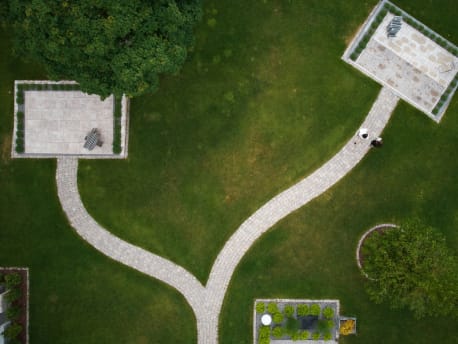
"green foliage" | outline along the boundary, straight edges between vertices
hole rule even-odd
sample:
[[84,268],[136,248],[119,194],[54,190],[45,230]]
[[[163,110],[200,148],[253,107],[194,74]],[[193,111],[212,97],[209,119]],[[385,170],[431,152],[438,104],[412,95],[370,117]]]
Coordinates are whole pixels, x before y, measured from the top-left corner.
[[277,326],[273,328],[272,333],[273,337],[277,338],[281,338],[283,336],[284,332],[283,328],[281,326]]
[[130,97],[157,90],[160,74],[176,74],[186,59],[188,49],[193,43],[193,27],[201,16],[201,7],[200,0],[171,0],[151,1],[133,0],[124,2],[83,0],[77,2],[69,1],[51,1],[47,0],[25,1],[9,0],[8,22],[15,33],[13,39],[16,53],[21,56],[45,65],[52,79],[66,79],[78,81],[85,92],[98,94],[104,98],[113,93],[119,95],[125,93]]
[[301,331],[299,334],[299,339],[303,340],[307,340],[310,336],[310,332],[305,330],[306,331]]
[[6,310],[6,317],[11,320],[16,320],[18,319],[20,315],[22,310],[21,307],[20,307],[16,305],[9,305]]
[[321,319],[320,319],[317,324],[317,330],[321,333],[323,334],[329,332],[332,328],[334,324],[334,322],[332,321]]
[[326,340],[331,340],[332,338],[332,336],[331,332],[327,332],[323,334],[323,339]]
[[5,338],[9,340],[14,339],[20,334],[22,330],[22,326],[19,324],[15,322],[13,322],[4,330],[3,334]]
[[269,344],[270,342],[270,338],[271,330],[269,326],[262,326],[259,330],[259,344]]
[[306,304],[301,304],[297,306],[297,312],[298,316],[305,316],[309,314],[310,312],[309,306]]
[[323,316],[327,319],[332,319],[334,315],[334,310],[330,307],[328,306],[323,309]]
[[284,317],[282,313],[278,312],[273,315],[273,321],[278,324],[283,322]]
[[290,335],[296,334],[299,328],[299,321],[296,319],[292,317],[288,317],[285,324],[286,332]]
[[116,118],[114,118],[114,122],[113,141],[113,153],[115,154],[119,154],[122,152],[121,141],[121,123],[120,119]]
[[278,305],[274,302],[270,302],[267,307],[267,309],[268,313],[272,314],[279,313]]
[[294,313],[294,307],[291,305],[285,305],[283,312],[286,317],[292,317]]
[[6,293],[5,297],[8,302],[13,302],[17,300],[21,297],[22,294],[20,289],[18,288],[11,288],[13,289],[9,289],[8,293]]
[[321,309],[319,304],[312,304],[310,308],[310,310],[309,314],[316,316],[319,316],[321,312]]
[[256,311],[256,312],[261,314],[265,312],[265,306],[264,302],[258,302],[255,307]]
[[5,276],[5,284],[7,289],[9,289],[20,285],[22,281],[22,277],[20,273],[13,272],[6,275]]
[[320,339],[320,334],[321,336],[320,332],[315,332],[313,333],[312,334],[312,338],[313,340],[317,340]]
[[375,303],[388,302],[392,308],[408,308],[414,313],[415,317],[458,315],[456,306],[458,302],[458,260],[450,251],[446,245],[444,236],[437,230],[422,224],[417,220],[406,222],[397,229],[387,230],[382,233],[375,232],[365,241],[362,252],[365,257],[364,264],[364,270],[374,279],[367,282],[367,292]]

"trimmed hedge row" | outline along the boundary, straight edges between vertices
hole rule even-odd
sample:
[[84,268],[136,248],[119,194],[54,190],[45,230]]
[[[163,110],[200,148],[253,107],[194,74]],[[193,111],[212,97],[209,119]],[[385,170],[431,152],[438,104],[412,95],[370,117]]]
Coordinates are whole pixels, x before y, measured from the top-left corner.
[[116,154],[120,154],[122,150],[121,145],[121,131],[122,103],[121,105],[122,98],[120,97],[115,97],[114,100],[114,121],[113,142],[113,153]]
[[24,128],[24,112],[20,111],[18,111],[16,115],[17,122],[16,123],[16,140],[15,151],[20,154],[25,152],[24,151],[24,133],[25,135]]
[[388,12],[388,7],[387,9],[388,4],[385,4],[379,11],[370,25],[369,29],[367,31],[358,43],[357,47],[354,49],[350,56],[350,59],[354,61],[358,58],[361,53],[366,47],[368,43],[378,27],[381,23]]
[[455,56],[458,56],[458,48],[451,45],[444,39],[440,37],[416,20],[405,13],[401,10],[395,6],[391,4],[385,3],[385,5],[380,9],[378,13],[375,17],[367,31],[358,43],[356,47],[350,55],[350,59],[354,61],[358,58],[360,54],[365,48],[367,44],[377,28],[380,24],[387,13],[389,12],[397,16],[402,16],[404,22],[405,22],[419,31],[442,47]]
[[44,90],[48,90],[69,91],[75,91],[80,90],[80,85],[78,84],[17,84],[18,94],[24,92],[22,91]]
[[439,101],[436,105],[432,111],[433,114],[436,115],[438,114],[440,110],[448,100],[448,99],[452,94],[453,91],[458,84],[458,73],[457,73],[454,78],[445,91],[442,95]]

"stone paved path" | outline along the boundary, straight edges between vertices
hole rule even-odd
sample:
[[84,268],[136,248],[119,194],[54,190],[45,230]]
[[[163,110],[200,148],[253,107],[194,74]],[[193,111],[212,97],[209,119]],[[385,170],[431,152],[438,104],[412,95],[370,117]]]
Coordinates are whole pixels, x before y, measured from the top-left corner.
[[78,162],[76,158],[66,157],[59,158],[56,176],[59,196],[63,208],[71,224],[82,237],[97,249],[113,259],[160,280],[177,289],[186,299],[193,309],[197,320],[198,344],[216,344],[218,340],[218,322],[220,312],[229,283],[235,269],[247,251],[259,237],[280,220],[326,191],[344,176],[363,158],[370,148],[370,141],[380,135],[399,99],[390,90],[383,88],[361,127],[369,129],[369,138],[364,140],[355,135],[335,156],[309,176],[275,197],[259,209],[242,224],[227,242],[215,261],[205,288],[191,273],[181,267],[167,260],[121,240],[101,227],[87,212],[82,203],[77,188],[77,174]]

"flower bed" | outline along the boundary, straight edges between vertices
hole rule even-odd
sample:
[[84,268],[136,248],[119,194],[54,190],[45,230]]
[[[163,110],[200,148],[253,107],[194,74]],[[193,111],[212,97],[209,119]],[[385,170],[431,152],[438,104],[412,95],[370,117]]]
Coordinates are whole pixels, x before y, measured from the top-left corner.
[[21,268],[0,268],[0,285],[5,291],[5,297],[7,304],[6,311],[5,311],[7,320],[11,323],[6,328],[2,334],[8,343],[19,343],[24,344],[28,343],[28,270]]
[[[336,300],[259,300],[255,302],[255,317],[254,321],[255,329],[255,343],[266,344],[276,340],[291,341],[301,341],[320,340],[329,341],[338,339],[339,319],[339,302]],[[264,314],[269,314],[272,319],[272,323],[266,326],[261,323],[261,319]]]

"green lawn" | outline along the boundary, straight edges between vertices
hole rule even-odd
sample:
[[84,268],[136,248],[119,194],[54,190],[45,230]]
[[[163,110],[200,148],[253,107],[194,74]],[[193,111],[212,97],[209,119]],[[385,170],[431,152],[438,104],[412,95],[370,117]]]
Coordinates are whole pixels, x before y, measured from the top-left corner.
[[[299,180],[330,158],[351,137],[367,113],[380,87],[340,60],[348,40],[377,1],[257,1],[220,1],[205,1],[205,17],[197,29],[195,48],[179,76],[163,78],[159,92],[131,100],[129,160],[123,161],[81,161],[78,184],[89,213],[116,235],[179,263],[205,282],[215,257],[227,239],[251,213],[277,193]],[[458,186],[455,157],[458,106],[456,97],[440,125],[401,102],[384,133],[385,147],[371,152],[355,170],[331,190],[284,220],[255,244],[237,270],[228,292],[220,321],[220,343],[251,343],[253,298],[340,298],[343,314],[358,316],[358,336],[340,340],[344,343],[453,343],[458,334],[456,322],[449,319],[414,320],[410,314],[375,305],[368,300],[354,259],[357,240],[366,229],[379,222],[396,222],[413,215],[445,232],[449,245],[458,251]],[[56,196],[54,161],[10,161],[9,156],[13,111],[12,80],[43,78],[40,67],[18,63],[10,54],[6,33],[1,31],[0,44],[3,55],[0,61],[0,145],[0,243],[0,264],[31,267],[31,343],[196,343],[196,329],[191,309],[177,292],[154,280],[107,259],[82,241],[67,223]],[[458,33],[454,0],[395,2],[456,44]]]

